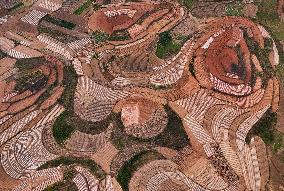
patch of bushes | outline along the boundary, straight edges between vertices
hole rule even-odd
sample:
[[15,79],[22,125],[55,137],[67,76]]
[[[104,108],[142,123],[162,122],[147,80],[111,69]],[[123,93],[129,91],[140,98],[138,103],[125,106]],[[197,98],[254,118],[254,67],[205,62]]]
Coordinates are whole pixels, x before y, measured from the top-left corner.
[[[72,165],[80,165],[85,168],[89,169],[92,174],[97,178],[100,180],[105,178],[105,173],[100,166],[93,161],[93,160],[84,158],[65,156],[63,156],[56,159],[49,161],[48,161],[39,167],[37,170],[40,170],[44,169],[57,167],[61,165],[67,166]],[[73,174],[72,172],[70,173],[65,175],[64,178],[65,179],[72,178]]]
[[65,89],[59,101],[64,107],[66,109],[72,114],[74,111],[74,97],[77,84],[78,76],[73,66],[64,66],[63,73],[64,71],[64,75],[63,84],[65,88]]
[[156,136],[155,137],[146,139],[138,138],[128,135],[124,132],[124,127],[119,114],[116,115],[118,115],[115,123],[120,125],[120,126],[114,130],[112,138],[112,142],[116,147],[118,149],[123,149],[131,145],[138,144],[150,144],[159,146],[163,147],[167,147],[176,150],[180,150],[185,147],[189,145],[189,139],[185,131],[183,126],[182,119],[167,105],[166,104],[165,109],[165,110],[168,116],[168,121],[167,126],[164,130],[163,132]]
[[107,33],[98,31],[94,31],[91,36],[92,40],[96,43],[99,43],[104,42],[108,40],[109,36]]
[[277,114],[272,112],[270,108],[261,118],[256,124],[254,124],[247,137],[246,138],[246,142],[250,141],[251,137],[255,135],[261,137],[265,144],[270,145],[275,141],[275,128],[277,121]]
[[47,62],[44,57],[38,57],[34,58],[28,58],[20,59],[16,61],[15,66],[16,67],[22,71],[23,70],[29,70],[39,66],[39,65],[43,64]]
[[7,56],[8,55],[0,50],[0,59],[1,59]]
[[197,1],[198,0],[180,0],[178,1],[181,5],[185,6],[188,10],[191,10],[193,6]]
[[163,59],[177,53],[183,45],[176,43],[174,43],[170,32],[168,31],[165,32],[161,33],[159,36],[159,40],[157,44],[156,55],[159,58]]
[[75,114],[68,119],[68,123],[72,126],[77,130],[88,134],[96,134],[100,133],[106,129],[112,121],[116,121],[116,117],[115,117],[114,113],[111,113],[106,119],[96,122],[87,121],[82,119],[78,116]]
[[189,145],[189,139],[185,131],[183,126],[182,119],[167,105],[163,107],[165,108],[165,110],[167,113],[168,117],[168,121],[166,129],[160,134],[154,138],[153,142],[157,145],[164,147],[167,147],[172,149],[179,150],[183,148],[188,145]]
[[95,4],[93,6],[94,11],[96,11],[100,9],[101,7],[101,5]]
[[51,23],[61,27],[63,27],[67,29],[71,29],[70,30],[75,28],[76,26],[77,25],[68,21],[56,18],[49,15],[47,15],[42,19],[44,20]]
[[74,36],[72,36],[68,34],[66,34],[54,29],[46,27],[40,24],[38,27],[38,29],[39,33],[43,33],[48,35],[57,40],[65,43],[67,43],[80,39]]
[[21,2],[8,9],[9,12],[14,11],[24,6],[24,4],[25,3]]
[[74,96],[76,88],[77,83],[77,79],[78,77],[73,67],[71,66],[64,66],[64,75],[63,84],[65,87],[65,89],[60,99],[59,98],[59,103],[63,105],[66,110],[59,115],[61,116],[58,117],[53,125],[53,135],[57,143],[61,144],[65,143],[63,142],[68,139],[75,130],[73,126],[68,123],[68,120],[73,116],[74,112]]
[[142,151],[142,152],[138,154],[133,157],[128,161],[124,163],[124,164],[119,171],[117,177],[116,177],[118,182],[119,182],[123,190],[124,191],[128,191],[129,189],[129,183],[131,178],[135,171],[136,171],[141,167],[146,164],[152,161],[157,160],[165,159],[161,154],[155,151]]
[[[264,82],[263,85],[263,87],[265,87],[269,79],[274,75],[275,75],[275,71],[274,70],[270,64],[269,57],[269,53],[271,52],[273,43],[271,39],[265,38],[264,43],[265,41],[265,47],[264,49],[260,48],[260,47],[257,42],[256,42],[251,38],[250,38],[245,30],[244,31],[244,37],[246,41],[250,51],[253,54],[255,54],[259,61],[261,66],[263,69],[263,73],[259,74],[261,75]],[[256,74],[257,73],[253,74],[256,75]],[[254,76],[253,78],[255,78]]]
[[79,15],[83,13],[83,11],[87,9],[87,8],[91,6],[92,2],[92,0],[87,0],[86,2],[82,4],[79,8],[74,11],[74,12],[75,15]]
[[75,169],[71,167],[72,168],[69,168],[64,171],[63,178],[65,180],[58,182],[57,182],[47,187],[44,191],[66,191],[64,190],[73,191],[77,191],[78,189],[76,185],[72,180],[76,175],[77,173]]
[[284,25],[280,20],[277,13],[277,0],[263,0],[265,1],[260,1],[260,3],[258,3],[258,9],[256,21],[263,25],[267,27],[271,30],[272,34],[273,37],[278,40],[284,40]]
[[228,4],[225,8],[226,14],[228,16],[241,16],[242,14],[243,8],[243,4],[239,1],[237,2],[232,4]]
[[53,133],[53,135],[57,143],[61,144],[65,143],[63,142],[68,139],[74,131],[75,130],[72,126],[67,123],[67,120],[70,116],[70,112],[68,111],[64,111],[57,117],[53,125],[52,131]]
[[46,84],[47,80],[47,77],[39,70],[36,71],[31,73],[29,73],[17,79],[16,78],[16,83],[17,82],[15,87],[14,90],[21,92],[26,90],[28,89],[33,92],[38,90],[42,88]]
[[58,182],[49,186],[48,187],[43,190],[45,191],[78,191],[78,189],[75,183],[71,181],[66,182],[62,181]]

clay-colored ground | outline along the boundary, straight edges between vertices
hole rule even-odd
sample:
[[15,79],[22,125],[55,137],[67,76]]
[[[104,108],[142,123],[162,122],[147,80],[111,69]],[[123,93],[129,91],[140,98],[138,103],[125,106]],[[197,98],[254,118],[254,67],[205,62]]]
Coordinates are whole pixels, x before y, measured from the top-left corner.
[[279,109],[277,113],[278,113],[278,119],[277,130],[283,133],[284,133],[284,116],[283,118],[284,114],[284,82],[282,82],[280,86],[280,104]]

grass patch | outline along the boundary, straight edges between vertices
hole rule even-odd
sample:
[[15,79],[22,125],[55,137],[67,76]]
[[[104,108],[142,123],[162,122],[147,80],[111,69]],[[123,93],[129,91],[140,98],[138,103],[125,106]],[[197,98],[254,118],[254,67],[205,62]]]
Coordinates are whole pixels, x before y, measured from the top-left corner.
[[283,83],[284,75],[284,51],[281,44],[277,42],[276,43],[279,55],[279,64],[280,65],[276,66],[276,70],[275,71],[276,75],[281,82]]
[[156,137],[155,137],[153,142],[157,145],[170,148],[175,150],[179,150],[183,148],[188,145],[189,145],[189,139],[185,131],[182,123],[182,119],[167,105],[165,106],[164,107],[166,112],[168,116],[168,121],[166,129],[160,134]]
[[76,24],[63,20],[56,18],[53,17],[49,15],[47,15],[42,19],[44,20],[51,23],[61,27],[63,27],[67,29],[71,29],[70,30],[75,28],[76,26]]
[[[94,176],[100,180],[104,179],[105,178],[105,174],[101,167],[92,160],[90,159],[85,159],[77,157],[76,157],[63,156],[56,159],[49,161],[48,161],[39,167],[37,170],[40,170],[50,168],[57,167],[61,165],[67,166],[75,164],[80,165],[90,170],[90,171]],[[72,174],[70,175],[69,176],[68,174],[64,176],[65,179],[71,176],[72,178]]]
[[181,49],[182,45],[174,42],[173,41],[171,34],[169,31],[168,31],[161,33],[159,36],[159,40],[157,44],[156,55],[159,58],[164,59],[170,56],[175,54]]
[[123,190],[124,191],[128,191],[129,189],[128,185],[129,185],[130,180],[134,172],[140,168],[138,167],[140,167],[152,161],[157,160],[164,159],[164,157],[159,153],[155,151],[142,151],[142,152],[136,155],[126,162],[124,164],[121,169],[120,169],[116,178],[117,178],[117,180],[120,184]]
[[109,36],[107,33],[98,31],[94,31],[91,35],[92,40],[96,43],[99,43],[104,42],[108,40]]
[[59,101],[64,107],[67,110],[72,114],[74,111],[74,97],[77,84],[78,76],[76,73],[75,68],[74,70],[73,66],[64,66],[64,70],[63,68],[64,74],[63,84],[65,88],[65,89]]
[[191,10],[195,2],[196,4],[197,0],[180,0],[178,1],[181,5],[185,6],[188,10]]
[[100,133],[108,128],[109,124],[113,121],[114,121],[118,120],[115,118],[117,118],[115,113],[111,113],[106,119],[96,122],[85,121],[78,116],[74,115],[68,119],[68,123],[72,126],[77,130],[84,133],[89,134],[96,134]]
[[16,67],[22,71],[23,70],[29,70],[39,66],[40,65],[47,62],[44,57],[38,57],[36,58],[28,58],[20,59],[16,61],[15,66]]
[[0,50],[0,59],[1,59],[7,56],[8,55]]
[[243,4],[240,2],[235,2],[237,3],[227,5],[225,8],[226,14],[228,16],[241,16],[242,14],[243,8]]
[[280,20],[277,13],[277,0],[264,0],[266,1],[261,1],[258,5],[258,9],[256,21],[265,26],[269,28],[272,33],[273,37],[278,40],[284,40],[284,25]]
[[47,81],[47,77],[41,72],[43,71],[38,70],[33,72],[32,72],[25,75],[17,79],[16,78],[16,83],[17,82],[15,87],[14,90],[21,92],[26,90],[28,89],[34,92],[40,89],[45,85]]
[[255,77],[260,76],[264,82],[262,86],[266,86],[269,79],[271,79],[274,74],[275,76],[275,72],[274,70],[270,64],[269,57],[269,53],[271,52],[273,43],[271,39],[267,38],[264,39],[265,44],[265,48],[263,50],[258,44],[258,43],[248,36],[247,32],[244,29],[244,38],[246,41],[249,49],[251,53],[255,54],[258,59],[259,59],[261,67],[263,68],[263,72],[259,73],[255,73],[253,74],[258,76],[253,76],[253,78],[257,78]]
[[62,181],[58,182],[49,186],[48,187],[43,190],[45,191],[78,191],[78,189],[75,183],[71,181],[65,182],[67,181]]
[[164,130],[163,132],[156,136],[155,137],[146,139],[138,138],[128,135],[124,132],[124,127],[122,123],[120,118],[120,114],[117,114],[115,123],[118,128],[115,128],[115,130],[112,136],[112,142],[118,150],[124,149],[131,145],[135,145],[143,143],[144,144],[148,144],[166,147],[176,150],[180,150],[185,147],[189,145],[189,139],[184,129],[181,118],[168,106],[166,104],[165,109],[165,110],[168,116],[168,121],[167,126]]
[[55,123],[53,125],[52,132],[53,130],[53,135],[57,143],[61,144],[65,143],[63,142],[68,139],[74,131],[75,130],[74,127],[73,127],[67,123],[67,120],[70,116],[70,112],[66,111],[63,111],[55,121]]
[[21,2],[8,9],[9,12],[14,11],[24,6],[24,4],[25,3]]
[[67,43],[80,39],[74,36],[72,36],[68,34],[63,33],[57,30],[52,29],[44,26],[40,24],[38,27],[38,29],[39,33],[43,33],[48,35],[57,40],[65,43]]
[[87,0],[86,2],[82,4],[79,8],[74,11],[75,16],[76,15],[79,15],[83,13],[84,10],[91,6],[92,2],[92,0]]
[[269,109],[261,118],[258,122],[254,124],[252,128],[249,132],[247,138],[246,136],[246,141],[247,143],[250,141],[251,137],[256,135],[257,136],[261,137],[263,141],[264,141],[266,145],[271,145],[274,143],[275,139],[275,128],[277,121],[277,114],[271,111],[271,109]]

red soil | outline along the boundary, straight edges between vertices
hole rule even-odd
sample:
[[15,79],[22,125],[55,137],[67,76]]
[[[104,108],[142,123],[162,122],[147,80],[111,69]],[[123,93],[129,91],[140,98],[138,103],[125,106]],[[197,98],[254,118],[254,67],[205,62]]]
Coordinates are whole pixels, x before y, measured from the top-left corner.
[[[88,24],[90,29],[94,31],[98,30],[103,31],[109,34],[113,34],[111,33],[116,30],[120,30],[128,28],[133,24],[143,15],[148,11],[149,11],[153,10],[155,6],[153,5],[148,4],[144,3],[131,3],[131,5],[111,6],[101,9],[100,10],[95,12],[89,19],[89,20]],[[120,10],[123,9],[127,9],[134,10],[136,11],[133,17],[132,18],[125,14],[118,15],[110,17],[106,17],[105,12],[109,11]]]

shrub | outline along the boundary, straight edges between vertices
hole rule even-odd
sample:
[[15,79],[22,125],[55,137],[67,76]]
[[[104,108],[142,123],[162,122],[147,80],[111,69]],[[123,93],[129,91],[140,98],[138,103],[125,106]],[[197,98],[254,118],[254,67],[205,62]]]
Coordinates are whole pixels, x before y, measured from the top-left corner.
[[[104,178],[105,178],[105,174],[101,167],[92,160],[90,159],[76,157],[66,156],[62,156],[58,158],[50,161],[48,161],[39,167],[37,170],[40,170],[50,168],[57,167],[61,165],[67,166],[75,164],[80,165],[90,170],[90,171],[94,176],[100,180]],[[72,176],[72,171],[71,174],[65,176],[65,178]]]
[[179,150],[183,148],[188,145],[189,145],[189,139],[185,131],[183,125],[182,120],[167,104],[165,107],[168,117],[168,121],[166,129],[160,134],[156,137],[154,138],[153,142],[157,145],[170,148],[177,150]]
[[65,89],[59,101],[65,108],[66,109],[72,114],[74,110],[74,97],[77,84],[77,81],[78,77],[73,66],[64,66],[64,75],[63,84],[65,87]]
[[182,5],[184,6],[189,10],[191,10],[194,4],[197,0],[179,0],[178,2]]
[[76,15],[79,15],[83,13],[83,11],[89,7],[90,5],[91,7],[92,1],[93,0],[87,0],[86,2],[82,4],[79,8],[74,11],[75,16]]
[[70,30],[75,28],[76,24],[66,21],[61,19],[55,18],[49,15],[47,15],[42,19],[51,23],[59,26],[62,27],[69,29],[70,29]]
[[44,57],[37,57],[35,58],[28,58],[20,59],[16,61],[15,66],[16,67],[21,70],[29,70],[39,66],[39,65],[43,64],[47,62]]
[[277,122],[277,114],[272,112],[270,108],[261,118],[257,123],[253,125],[252,129],[250,130],[246,139],[247,143],[251,138],[251,137],[255,135],[261,137],[265,144],[270,145],[274,142],[275,138],[275,126]]
[[284,25],[280,20],[277,13],[277,0],[263,0],[265,1],[261,1],[258,5],[258,9],[256,21],[267,27],[271,30],[272,34],[273,37],[278,40],[284,40]]
[[143,151],[138,154],[134,156],[128,161],[124,163],[124,164],[119,171],[117,177],[116,177],[118,182],[119,182],[123,190],[124,191],[128,191],[129,189],[128,185],[129,185],[130,180],[134,172],[144,165],[152,161],[157,160],[165,159],[161,154],[155,151]]
[[108,40],[109,36],[107,33],[98,31],[94,31],[91,36],[93,41],[96,43],[99,43],[104,42]]
[[158,57],[162,59],[166,58],[167,57],[177,53],[180,49],[182,45],[177,43],[174,43],[171,35],[169,31],[168,31],[161,33],[159,36],[159,40],[157,44],[156,55]]
[[241,2],[237,2],[237,3],[227,5],[225,8],[226,14],[228,16],[241,16],[242,14],[243,6]]
[[75,130],[72,126],[67,123],[67,119],[69,118],[70,114],[71,113],[67,111],[63,111],[56,119],[54,124],[53,125],[52,132],[53,130],[53,135],[57,143],[62,144],[63,144],[65,140],[69,138],[74,131]]

